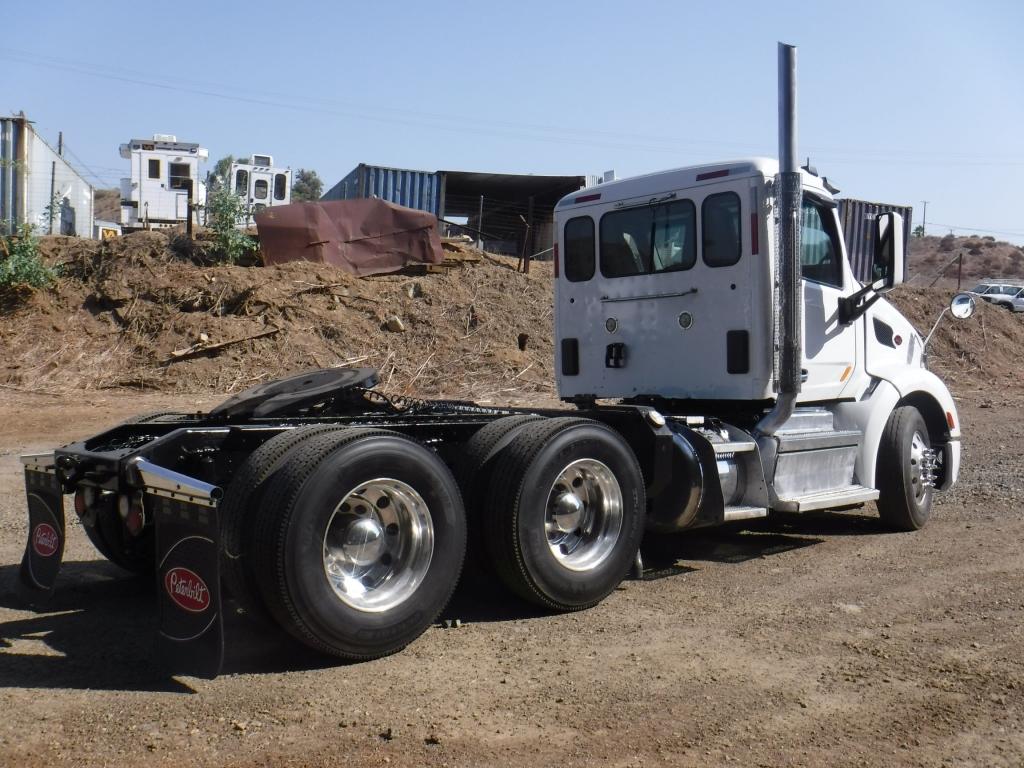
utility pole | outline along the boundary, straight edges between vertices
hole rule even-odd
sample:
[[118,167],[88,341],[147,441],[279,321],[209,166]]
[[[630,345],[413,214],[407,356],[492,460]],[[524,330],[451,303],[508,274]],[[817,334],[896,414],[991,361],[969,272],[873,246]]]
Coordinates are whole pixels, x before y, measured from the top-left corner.
[[922,224],[922,233],[926,235],[926,223],[927,205],[929,201],[922,201],[923,205]]

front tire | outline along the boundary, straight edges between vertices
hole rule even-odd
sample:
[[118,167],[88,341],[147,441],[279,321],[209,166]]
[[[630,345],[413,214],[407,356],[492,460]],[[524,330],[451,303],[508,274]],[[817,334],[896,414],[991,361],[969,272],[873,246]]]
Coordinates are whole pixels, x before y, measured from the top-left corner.
[[912,406],[901,406],[893,410],[883,433],[879,450],[876,474],[880,495],[877,504],[882,521],[890,528],[900,531],[912,531],[921,529],[930,517],[933,497],[934,469],[934,453],[931,448],[927,426],[920,412]]
[[571,611],[591,607],[606,597],[626,576],[634,562],[644,528],[645,494],[641,469],[631,449],[616,432],[599,422],[575,418],[553,418],[526,425],[496,460],[484,523],[485,544],[500,579],[514,592],[529,601],[554,610]]
[[396,652],[418,637],[442,612],[458,581],[465,552],[466,534],[465,515],[458,487],[447,466],[432,452],[408,437],[386,430],[352,429],[307,439],[292,449],[269,483],[256,516],[254,534],[258,584],[264,601],[277,623],[307,646],[338,657],[365,660]]

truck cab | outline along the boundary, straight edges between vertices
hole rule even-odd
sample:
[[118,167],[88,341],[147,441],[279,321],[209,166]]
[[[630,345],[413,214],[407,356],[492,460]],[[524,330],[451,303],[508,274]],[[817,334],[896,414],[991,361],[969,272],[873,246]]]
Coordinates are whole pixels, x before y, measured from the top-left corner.
[[[608,398],[654,405],[673,418],[715,417],[756,434],[755,421],[778,400],[780,332],[778,320],[778,162],[758,158],[677,169],[603,184],[566,196],[556,205],[557,259],[555,294],[556,368],[560,397],[579,404]],[[959,422],[947,387],[926,368],[922,336],[881,294],[903,280],[902,221],[892,214],[878,217],[890,262],[877,264],[876,272],[891,271],[886,278],[866,287],[855,278],[841,233],[836,202],[825,180],[806,170],[800,170],[799,295],[802,312],[800,389],[792,418],[773,439],[777,450],[809,424],[817,424],[819,452],[798,452],[799,458],[763,462],[770,493],[767,507],[804,509],[824,506],[824,499],[800,504],[800,497],[850,491],[830,499],[839,506],[877,498],[879,449],[893,411],[912,402],[926,424],[928,441],[935,451],[936,488],[948,487],[955,480],[959,463]],[[798,476],[777,477],[789,464]]]

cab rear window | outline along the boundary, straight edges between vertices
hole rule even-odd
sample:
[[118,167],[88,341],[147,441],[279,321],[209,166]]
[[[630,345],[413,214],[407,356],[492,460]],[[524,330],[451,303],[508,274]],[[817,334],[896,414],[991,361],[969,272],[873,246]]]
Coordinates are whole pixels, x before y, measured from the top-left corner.
[[680,200],[607,213],[602,217],[600,227],[600,259],[601,273],[606,277],[621,277],[690,269],[696,262],[696,210],[692,201]]
[[572,218],[566,224],[564,230],[564,272],[568,280],[572,282],[578,282],[590,280],[594,276],[595,270],[595,229],[593,219],[588,216]]
[[722,267],[734,265],[739,261],[741,254],[740,198],[735,192],[725,192],[708,196],[702,203],[702,225],[703,257],[704,263],[711,267]]

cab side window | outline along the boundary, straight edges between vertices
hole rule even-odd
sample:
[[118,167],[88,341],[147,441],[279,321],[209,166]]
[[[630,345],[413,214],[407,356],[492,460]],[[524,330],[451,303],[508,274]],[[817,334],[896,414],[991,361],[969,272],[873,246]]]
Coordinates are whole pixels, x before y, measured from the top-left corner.
[[843,286],[843,274],[838,237],[830,210],[824,205],[805,197],[801,209],[801,265],[802,277],[807,280],[839,287]]
[[572,218],[566,223],[564,231],[564,270],[567,279],[572,282],[578,282],[590,280],[594,276],[595,268],[595,229],[593,219],[588,216]]

